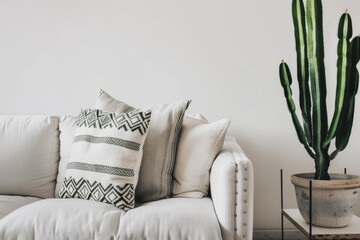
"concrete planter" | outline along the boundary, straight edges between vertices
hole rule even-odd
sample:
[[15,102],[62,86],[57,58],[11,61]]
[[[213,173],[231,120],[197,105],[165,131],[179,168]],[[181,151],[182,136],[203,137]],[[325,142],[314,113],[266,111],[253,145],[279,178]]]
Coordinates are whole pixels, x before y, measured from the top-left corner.
[[295,187],[298,207],[302,216],[308,224],[309,222],[309,208],[310,204],[309,189],[309,181],[312,180],[312,224],[317,226],[334,228],[339,227],[344,227],[349,224],[354,213],[354,208],[358,200],[360,193],[360,177],[355,175],[335,174],[330,174],[331,179],[330,181],[322,180],[314,180],[314,173],[303,173],[291,176],[291,180]]

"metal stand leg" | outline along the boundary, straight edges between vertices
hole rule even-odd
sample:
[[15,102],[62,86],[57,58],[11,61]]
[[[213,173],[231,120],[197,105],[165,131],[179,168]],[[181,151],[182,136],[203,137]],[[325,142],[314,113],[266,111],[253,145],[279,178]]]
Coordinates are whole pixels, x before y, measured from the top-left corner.
[[280,172],[281,184],[280,182],[281,186],[281,239],[284,240],[284,223],[283,206],[283,171],[281,168]]
[[310,200],[309,213],[309,240],[312,240],[312,180],[310,180],[309,185],[309,196]]

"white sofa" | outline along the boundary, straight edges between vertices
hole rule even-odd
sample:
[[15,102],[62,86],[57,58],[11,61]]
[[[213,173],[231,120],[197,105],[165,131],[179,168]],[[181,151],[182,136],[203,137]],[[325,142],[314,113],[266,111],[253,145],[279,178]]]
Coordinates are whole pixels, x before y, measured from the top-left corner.
[[[103,239],[222,239],[226,240],[235,239],[252,239],[253,215],[253,166],[233,137],[227,136],[222,149],[212,164],[210,175],[210,193],[208,197],[200,198],[169,198],[137,204],[133,210],[125,211],[109,204],[79,199],[61,199],[55,198],[55,193],[60,183],[56,180],[64,174],[64,157],[68,152],[70,147],[68,141],[63,140],[66,129],[59,128],[63,117],[35,116],[2,117],[0,127],[0,239]],[[11,132],[3,130],[6,128],[12,128]],[[22,134],[22,138],[17,137]]]

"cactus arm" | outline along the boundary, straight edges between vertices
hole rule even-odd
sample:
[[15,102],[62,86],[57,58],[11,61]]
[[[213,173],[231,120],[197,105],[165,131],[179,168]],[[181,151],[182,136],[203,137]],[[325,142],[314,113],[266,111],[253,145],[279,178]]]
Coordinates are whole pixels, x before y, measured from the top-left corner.
[[305,133],[310,146],[312,145],[312,136],[311,113],[311,100],[309,86],[309,76],[307,52],[307,45],[305,19],[305,14],[304,5],[302,0],[293,0],[292,4],[292,8],[293,22],[295,34],[295,38],[297,57],[297,73],[299,85],[300,109],[301,109]]
[[331,153],[329,157],[330,159],[330,161],[334,159],[337,155],[339,151],[337,148],[336,150],[335,150]]
[[324,47],[322,23],[322,4],[321,0],[307,0],[306,5],[306,16],[308,27],[308,35],[307,33],[308,43],[309,73],[311,86],[312,104],[312,115],[313,137],[313,148],[315,152],[315,179],[325,180],[329,179],[328,170],[330,160],[326,149],[322,148],[322,144],[326,137],[328,125],[327,121],[326,98],[325,66],[324,63]]
[[351,62],[349,82],[347,85],[345,94],[347,97],[344,104],[344,109],[342,115],[339,129],[336,136],[336,150],[341,151],[347,146],[350,136],[353,123],[355,103],[355,96],[358,90],[359,80],[359,73],[356,67],[360,59],[360,36],[356,36],[351,42]]
[[351,64],[351,46],[349,41],[352,35],[352,25],[350,16],[348,13],[344,13],[341,17],[339,23],[338,38],[339,36],[338,49],[338,53],[337,70],[338,68],[337,77],[336,99],[335,102],[335,110],[327,137],[323,144],[324,148],[328,146],[337,133],[339,126],[343,109],[346,109],[349,105],[346,106],[346,93],[346,89],[349,84],[349,75]]
[[283,88],[285,97],[286,99],[288,108],[290,112],[295,129],[299,140],[304,146],[308,153],[312,158],[314,158],[314,154],[310,148],[309,147],[306,137],[305,133],[300,123],[296,114],[296,109],[295,104],[292,98],[292,91],[291,89],[292,79],[290,71],[286,63],[284,61],[280,64],[279,68],[279,72],[281,84]]
[[313,105],[312,109],[313,113],[313,129],[314,147],[317,148],[317,152],[321,152],[321,142],[325,139],[327,131],[326,97],[325,69],[324,64],[324,49],[322,23],[322,8],[321,1],[317,0],[307,0],[307,11],[308,35],[308,43],[309,71],[311,86],[312,103]]

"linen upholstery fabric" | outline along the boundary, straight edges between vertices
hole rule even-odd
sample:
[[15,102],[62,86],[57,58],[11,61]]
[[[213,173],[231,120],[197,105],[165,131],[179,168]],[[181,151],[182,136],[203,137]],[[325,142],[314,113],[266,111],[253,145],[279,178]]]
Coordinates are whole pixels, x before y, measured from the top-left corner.
[[211,199],[207,198],[197,199],[171,198],[145,203],[141,206],[127,212],[121,222],[120,239],[124,240],[143,239],[150,240],[157,239],[180,240],[178,239],[199,240],[213,240],[222,239],[220,227],[216,217]]
[[54,197],[55,182],[58,166],[59,155],[58,122],[58,118],[47,116],[0,116],[0,194],[7,195],[15,195],[31,196],[43,198],[47,198]]
[[41,239],[82,240],[95,239],[93,240],[114,239],[119,239],[120,223],[125,211],[118,208],[112,205],[104,203],[92,201],[88,201],[81,199],[45,199],[25,206],[16,210],[2,219],[0,222],[0,239],[13,240],[37,240]]
[[201,120],[207,122],[208,122],[208,119],[203,116],[202,114],[198,113],[192,113],[186,112],[185,115],[187,117],[196,119]]
[[96,103],[95,108],[100,109],[111,112],[115,112],[119,113],[128,112],[135,110],[135,108],[131,106],[112,97],[112,96],[102,89],[100,89]]
[[[0,195],[0,220],[4,217],[12,212],[17,209],[21,207],[39,200],[41,200],[41,198],[32,197],[28,197],[13,195]],[[0,239],[4,239],[2,238],[0,237]]]
[[225,240],[242,239],[252,239],[253,227],[253,212],[254,190],[254,174],[253,165],[236,142],[235,138],[226,136],[223,148],[214,162],[211,170],[210,181],[211,195],[217,217],[221,227],[223,239]]
[[179,199],[165,199],[153,202],[146,203],[136,208],[126,212],[109,204],[79,199],[46,199],[28,205],[16,210],[12,213],[3,218],[0,222],[0,239],[15,240],[59,239],[76,240],[84,240],[93,239],[97,240],[110,239],[118,239],[127,240],[140,239],[144,240],[163,239],[175,240],[182,239],[196,240],[221,239],[221,231],[214,210],[211,199],[207,198],[199,199]]
[[151,115],[151,111],[147,111],[135,110],[128,113],[117,114],[95,109],[91,109],[82,111],[77,120],[77,127],[74,137],[74,142],[72,147],[71,156],[68,162],[63,186],[58,196],[62,198],[80,198],[113,204],[115,206],[127,210],[133,208],[135,203],[135,189],[137,182],[139,169],[141,161],[143,144],[147,134]]
[[230,123],[229,119],[224,119],[214,122],[209,123],[204,121],[188,117],[185,117],[183,122],[182,131],[179,140],[176,161],[173,176],[173,192],[174,197],[184,197],[201,198],[208,195],[210,176],[210,169],[215,158],[221,149],[223,145],[227,129]]
[[75,116],[61,116],[60,119],[59,126],[60,136],[59,134],[60,144],[60,160],[58,166],[58,172],[56,185],[55,190],[55,196],[57,196],[61,188],[64,181],[66,166],[70,157],[71,153],[71,149],[73,142],[75,132],[76,128],[77,117]]
[[[150,125],[149,132],[144,144],[144,151],[142,163],[139,176],[139,181],[136,190],[136,196],[138,201],[143,202],[158,200],[170,196],[172,185],[172,174],[174,166],[177,148],[178,139],[181,129],[185,111],[190,103],[189,99],[184,101],[179,101],[174,103],[157,105],[151,108],[152,114]],[[102,109],[106,111],[114,111],[118,112],[134,108],[125,103],[115,99],[103,90],[101,90],[96,103],[96,108]]]

